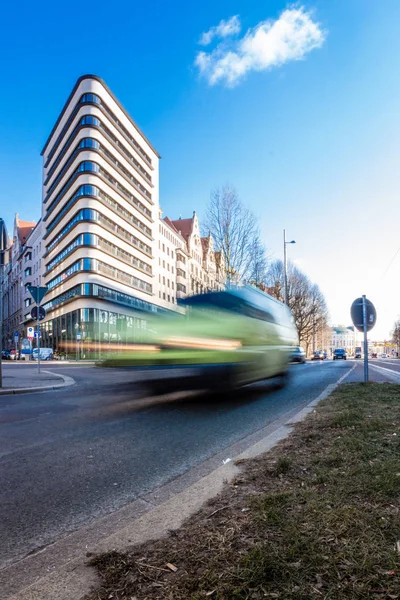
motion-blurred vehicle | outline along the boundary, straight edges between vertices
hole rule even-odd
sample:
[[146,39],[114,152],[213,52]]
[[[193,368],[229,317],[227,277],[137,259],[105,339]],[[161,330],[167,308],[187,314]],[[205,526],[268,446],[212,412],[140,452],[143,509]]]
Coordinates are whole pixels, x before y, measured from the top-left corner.
[[306,354],[303,348],[298,346],[292,349],[291,352],[290,358],[291,362],[304,364],[306,361]]
[[195,390],[226,391],[257,381],[278,377],[282,386],[286,381],[292,347],[298,343],[298,336],[292,315],[287,306],[255,288],[243,286],[223,291],[206,293],[185,298],[182,303],[186,308],[186,315],[176,314],[155,318],[148,322],[145,343],[124,354],[112,356],[101,362],[101,366],[147,366],[144,385],[152,393]]
[[321,351],[317,351],[313,353],[311,360],[323,360],[324,358],[323,352]]
[[380,356],[380,358],[384,359],[389,357],[388,356],[386,353],[382,353]]
[[333,360],[337,360],[339,359],[346,360],[347,358],[347,353],[345,349],[341,348],[336,348],[333,353]]

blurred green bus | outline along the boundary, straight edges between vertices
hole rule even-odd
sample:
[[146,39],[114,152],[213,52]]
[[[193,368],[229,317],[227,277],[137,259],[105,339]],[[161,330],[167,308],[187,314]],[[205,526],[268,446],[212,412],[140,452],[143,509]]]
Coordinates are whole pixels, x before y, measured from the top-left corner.
[[181,304],[186,307],[186,314],[154,318],[149,321],[141,344],[137,344],[117,355],[111,355],[99,365],[107,367],[135,367],[146,368],[145,383],[150,392],[158,394],[186,390],[226,391],[254,382],[274,377],[279,378],[281,385],[285,383],[292,347],[298,344],[298,336],[292,315],[288,307],[270,296],[252,287],[243,287],[191,296],[184,299]]

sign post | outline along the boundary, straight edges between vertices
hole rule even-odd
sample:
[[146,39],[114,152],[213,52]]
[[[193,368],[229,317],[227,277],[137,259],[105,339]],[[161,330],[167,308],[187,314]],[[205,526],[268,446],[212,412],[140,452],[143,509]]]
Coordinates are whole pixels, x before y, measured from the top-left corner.
[[14,334],[15,353],[15,360],[17,360],[18,356],[18,348],[19,334],[20,333],[16,332]]
[[38,374],[40,374],[40,327],[39,323],[45,316],[45,312],[44,308],[40,306],[42,300],[48,288],[47,286],[33,286],[29,285],[28,290],[35,302],[37,306],[32,309],[31,314],[32,319],[36,319],[37,337],[38,363]]
[[376,310],[372,302],[367,299],[364,294],[361,298],[357,298],[353,303],[351,307],[351,315],[354,327],[364,334],[364,383],[367,383],[369,378],[368,357],[368,341],[367,334],[374,326],[376,322]]
[[364,344],[364,383],[368,382],[369,378],[368,359],[368,351],[367,328],[367,311],[366,296],[364,295],[362,296],[363,306],[363,322]]

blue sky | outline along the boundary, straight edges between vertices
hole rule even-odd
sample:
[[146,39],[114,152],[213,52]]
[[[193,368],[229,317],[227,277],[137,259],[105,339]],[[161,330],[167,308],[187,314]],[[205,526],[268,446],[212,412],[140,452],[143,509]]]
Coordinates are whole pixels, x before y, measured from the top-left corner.
[[[160,200],[165,213],[172,217],[189,216],[195,208],[201,218],[212,188],[228,182],[235,186],[244,202],[257,214],[265,241],[273,258],[282,256],[282,228],[298,242],[289,248],[292,257],[321,287],[327,298],[333,322],[349,323],[349,307],[354,298],[365,292],[378,307],[378,325],[373,337],[387,337],[391,324],[400,312],[399,255],[385,276],[384,272],[400,244],[400,156],[399,0],[320,0],[292,5],[279,1],[204,1],[196,4],[180,1],[144,3],[117,0],[110,4],[99,0],[93,7],[73,1],[66,6],[46,1],[39,3],[24,2],[4,6],[0,26],[0,181],[0,213],[10,230],[16,210],[22,219],[37,219],[40,214],[41,182],[40,150],[78,76],[92,72],[102,77],[160,152]],[[245,50],[261,22],[281,20],[283,11],[302,10],[322,36],[304,42],[302,59],[290,52],[279,59],[260,59],[260,48]],[[233,21],[234,36],[221,39],[217,34],[208,46],[200,45],[201,35],[237,15],[240,32]],[[228,84],[233,62],[219,63],[230,50],[234,55],[236,68],[245,66],[244,76]],[[207,67],[201,75],[197,53],[207,53]],[[225,70],[213,86],[209,83],[221,63]]]

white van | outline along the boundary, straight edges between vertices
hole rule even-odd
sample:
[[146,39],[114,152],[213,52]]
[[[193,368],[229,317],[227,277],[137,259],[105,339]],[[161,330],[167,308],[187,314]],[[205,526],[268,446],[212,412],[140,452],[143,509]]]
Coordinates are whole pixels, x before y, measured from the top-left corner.
[[[40,359],[44,361],[47,360],[52,360],[53,358],[53,352],[52,348],[40,348]],[[32,354],[33,360],[37,360],[38,358],[38,350],[37,348],[33,350]]]

